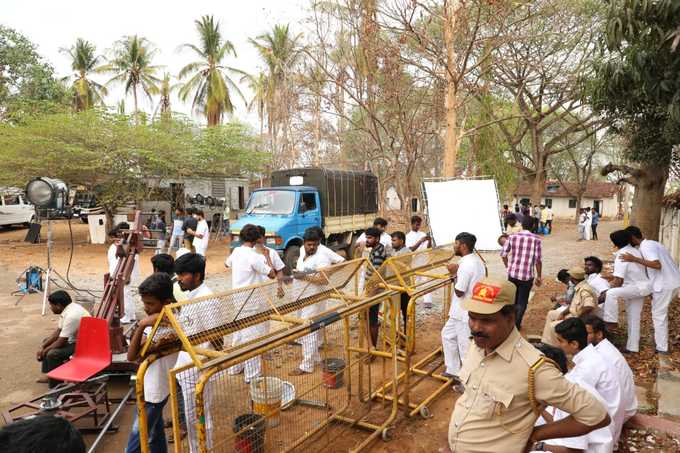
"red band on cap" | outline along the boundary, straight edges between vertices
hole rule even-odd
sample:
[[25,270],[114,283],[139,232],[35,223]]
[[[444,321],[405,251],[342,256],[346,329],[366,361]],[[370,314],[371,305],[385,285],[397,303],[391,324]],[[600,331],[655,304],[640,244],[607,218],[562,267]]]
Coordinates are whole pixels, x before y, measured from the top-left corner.
[[495,298],[499,293],[501,289],[500,287],[481,283],[477,283],[473,289],[473,293],[471,298],[478,301],[486,303],[493,303]]

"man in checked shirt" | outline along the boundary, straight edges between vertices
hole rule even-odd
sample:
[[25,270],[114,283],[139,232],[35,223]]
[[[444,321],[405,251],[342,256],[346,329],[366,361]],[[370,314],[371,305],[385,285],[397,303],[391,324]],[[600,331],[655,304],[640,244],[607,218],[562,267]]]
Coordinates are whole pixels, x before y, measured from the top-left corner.
[[522,319],[527,308],[529,296],[533,285],[540,286],[542,270],[541,245],[541,238],[530,232],[532,221],[531,217],[522,220],[523,231],[510,235],[502,250],[501,255],[504,264],[508,272],[508,280],[514,284],[517,290],[515,302],[517,313],[515,322],[517,329],[521,329]]

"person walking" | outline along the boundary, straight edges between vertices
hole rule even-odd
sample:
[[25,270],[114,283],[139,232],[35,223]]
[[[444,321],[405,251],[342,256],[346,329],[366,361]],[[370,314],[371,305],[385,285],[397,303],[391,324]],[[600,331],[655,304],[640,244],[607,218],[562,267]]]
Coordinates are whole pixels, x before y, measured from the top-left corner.
[[182,247],[184,232],[182,228],[183,226],[185,214],[184,210],[181,208],[177,208],[175,211],[175,217],[173,221],[173,225],[171,234],[171,238],[168,245],[168,253],[171,254],[173,249],[177,250]]
[[668,354],[668,314],[669,306],[680,285],[680,271],[666,248],[660,243],[653,240],[645,239],[640,229],[634,225],[625,229],[631,234],[631,245],[638,248],[641,256],[626,253],[621,256],[622,261],[636,263],[645,267],[652,284],[652,301],[651,308],[656,349],[657,353]]
[[504,264],[507,269],[508,280],[514,284],[517,289],[515,302],[517,311],[516,322],[517,329],[521,329],[522,320],[527,307],[530,293],[533,285],[540,286],[542,271],[542,256],[541,239],[529,231],[532,225],[533,220],[528,216],[524,221],[523,226],[524,230],[510,235],[502,250],[501,255]]
[[597,232],[597,228],[601,217],[597,209],[593,208],[592,210],[591,229],[591,236],[592,240],[598,240]]
[[582,241],[586,239],[585,231],[586,227],[587,217],[585,210],[585,208],[581,208],[579,211],[578,226],[578,241]]
[[[608,426],[611,420],[605,407],[588,392],[565,378],[557,367],[522,337],[515,327],[516,310],[514,304],[516,288],[509,282],[494,278],[484,278],[475,285],[471,296],[463,301],[463,308],[469,312],[469,325],[473,341],[463,362],[460,377],[465,386],[465,391],[456,401],[449,425],[448,438],[450,450],[457,453],[489,452],[518,453],[531,450],[536,444],[548,439],[585,435],[593,430]],[[534,426],[544,404],[564,410],[572,416],[558,422]]]
[[587,240],[591,240],[592,238],[592,218],[591,209],[590,207],[586,207],[585,212],[584,235],[584,239]]
[[196,253],[205,257],[209,243],[210,234],[210,230],[203,211],[201,210],[196,210],[194,214],[198,222],[195,230],[191,228],[187,228],[188,233],[193,236],[193,240],[192,244]]
[[553,212],[550,206],[546,206],[545,210],[546,214],[546,226],[547,228],[549,233],[552,233],[552,224],[554,216]]
[[183,241],[184,239],[184,247],[193,253],[195,249],[193,245],[194,236],[187,231],[190,230],[196,231],[198,223],[196,216],[195,218],[196,209],[192,207],[188,207],[186,211],[186,216],[184,220],[182,228],[184,233]]

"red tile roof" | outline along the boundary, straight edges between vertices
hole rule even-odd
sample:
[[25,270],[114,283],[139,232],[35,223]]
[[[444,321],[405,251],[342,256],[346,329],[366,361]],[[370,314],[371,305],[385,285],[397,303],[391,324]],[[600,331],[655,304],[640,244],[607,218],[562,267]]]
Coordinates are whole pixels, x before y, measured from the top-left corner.
[[[599,199],[615,197],[619,190],[618,184],[607,182],[592,182],[589,183],[583,196],[585,198]],[[565,182],[564,187],[557,181],[546,181],[545,188],[542,195],[549,198],[565,197],[570,198],[575,197],[577,184],[573,182]],[[526,182],[521,182],[513,193],[516,197],[530,196],[532,191],[531,185]],[[548,190],[549,186],[552,189]]]

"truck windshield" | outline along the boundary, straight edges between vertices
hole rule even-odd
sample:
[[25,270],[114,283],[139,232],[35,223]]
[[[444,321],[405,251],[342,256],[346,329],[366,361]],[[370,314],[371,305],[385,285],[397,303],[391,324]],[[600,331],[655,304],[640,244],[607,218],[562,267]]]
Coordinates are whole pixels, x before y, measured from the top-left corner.
[[259,191],[253,192],[246,209],[246,214],[269,214],[282,215],[292,213],[295,203],[295,193],[291,191]]

